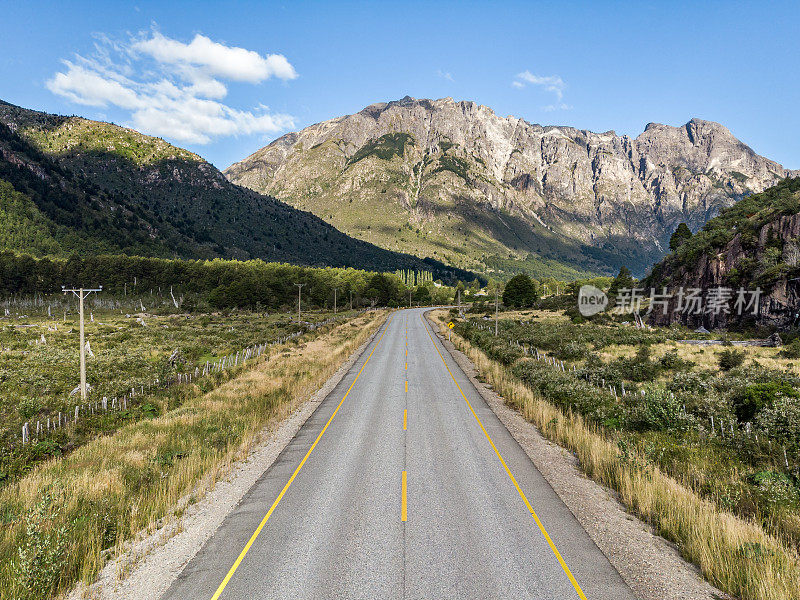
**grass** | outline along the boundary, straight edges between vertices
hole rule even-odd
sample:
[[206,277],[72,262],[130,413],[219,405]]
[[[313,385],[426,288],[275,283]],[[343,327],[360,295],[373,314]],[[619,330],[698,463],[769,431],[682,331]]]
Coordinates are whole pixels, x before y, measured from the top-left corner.
[[[75,404],[80,404],[79,396],[69,394],[77,387],[79,378],[78,319],[72,309],[69,314],[53,312],[53,317],[16,315],[0,318],[0,416],[0,485],[21,475],[38,462],[73,449],[99,433],[108,433],[123,424],[173,408],[183,400],[181,390],[160,390],[136,400],[128,410],[94,415],[81,421],[78,426],[60,430],[24,447],[20,443],[21,425],[27,421],[33,432],[37,422],[55,421],[59,412],[71,415]],[[178,372],[186,373],[224,356],[255,344],[267,343],[302,329],[290,315],[241,312],[204,314],[125,314],[107,309],[87,310],[86,336],[95,357],[87,357],[87,380],[93,389],[89,400],[117,397],[157,380],[166,382]],[[305,319],[312,322],[327,319],[332,312],[306,313]],[[215,377],[209,377],[202,383],[207,390],[214,385]],[[177,350],[177,361],[168,360]]]
[[[719,354],[732,348],[721,344],[698,345],[682,344],[674,341],[670,341],[665,343],[653,344],[651,348],[654,359],[659,359],[668,353],[675,352],[681,359],[692,362],[697,368],[714,372],[718,371]],[[783,371],[787,370],[800,375],[800,361],[780,356],[781,348],[751,346],[732,349],[745,351],[747,359],[757,362],[765,368]],[[631,345],[611,345],[604,348],[600,356],[607,360],[613,360],[623,357],[632,358],[637,350]]]
[[213,390],[187,399],[181,406],[162,415],[122,427],[112,435],[97,438],[63,458],[49,461],[0,491],[0,598],[19,600],[49,598],[70,588],[78,579],[91,583],[109,556],[122,550],[126,541],[139,531],[153,529],[159,522],[184,510],[186,497],[197,500],[262,440],[270,429],[319,388],[385,319],[385,313],[369,312],[343,324],[317,329],[304,341],[275,348],[247,370]]
[[[513,374],[510,367],[492,359],[454,332],[453,341],[473,362],[480,373],[509,404],[518,410],[548,438],[576,453],[583,470],[595,480],[617,491],[623,504],[655,528],[658,533],[676,544],[684,557],[699,566],[706,578],[721,589],[746,600],[790,600],[800,598],[800,558],[789,536],[768,533],[759,519],[740,517],[720,507],[719,503],[705,498],[689,485],[665,473],[649,454],[641,451],[648,445],[626,444],[627,439],[571,410],[563,410],[548,401],[545,395],[532,389]],[[711,444],[705,444],[707,463],[697,460],[690,463],[700,476],[708,480],[719,465],[720,455]],[[446,313],[439,311],[435,316],[443,332]]]

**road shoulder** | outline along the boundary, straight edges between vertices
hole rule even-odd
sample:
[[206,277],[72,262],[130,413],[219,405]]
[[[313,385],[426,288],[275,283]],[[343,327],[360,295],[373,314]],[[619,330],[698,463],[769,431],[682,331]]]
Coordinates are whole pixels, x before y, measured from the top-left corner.
[[449,341],[439,334],[439,324],[432,320],[428,311],[426,318],[451,356],[549,484],[640,600],[720,600],[731,598],[705,581],[696,567],[683,559],[674,545],[657,535],[650,526],[628,513],[612,491],[585,476],[581,471],[576,457],[565,449],[545,439],[534,425],[525,420],[519,412],[506,405],[505,401],[489,386],[478,379],[475,365]]

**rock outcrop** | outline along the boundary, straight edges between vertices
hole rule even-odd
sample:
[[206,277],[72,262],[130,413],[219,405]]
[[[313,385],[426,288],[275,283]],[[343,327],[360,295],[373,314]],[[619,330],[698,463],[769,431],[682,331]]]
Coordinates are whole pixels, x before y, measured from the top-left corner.
[[793,173],[776,163],[760,156],[717,123],[694,119],[680,127],[650,123],[638,137],[527,123],[522,118],[499,116],[486,106],[449,99],[419,100],[407,97],[399,101],[374,104],[356,114],[333,119],[284,136],[224,172],[230,180],[311,211],[350,234],[392,249],[430,254],[458,266],[504,268],[506,260],[558,261],[579,269],[609,271],[624,263],[640,272],[665,253],[669,236],[681,221],[695,230],[721,209],[752,193],[759,192]]
[[[800,178],[788,179],[764,193],[752,196],[707,223],[702,232],[654,267],[652,273],[645,282],[645,287],[660,290],[665,286],[673,296],[665,311],[660,308],[652,312],[649,319],[652,324],[665,325],[676,322],[692,326],[701,325],[709,329],[748,324],[781,329],[800,325]],[[700,312],[682,310],[677,291],[699,289],[706,303]],[[712,310],[707,303],[708,295],[719,289],[730,289],[730,298],[722,310]],[[740,289],[744,291],[743,302],[749,302],[757,289],[758,305],[736,307]]]

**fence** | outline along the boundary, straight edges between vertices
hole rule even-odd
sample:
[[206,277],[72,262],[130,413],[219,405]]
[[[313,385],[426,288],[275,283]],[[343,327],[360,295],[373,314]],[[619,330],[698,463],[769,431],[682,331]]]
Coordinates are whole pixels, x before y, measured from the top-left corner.
[[[718,435],[733,445],[738,440],[754,441],[757,446],[766,448],[767,454],[774,457],[777,451],[779,460],[788,471],[790,467],[789,456],[784,445],[776,444],[774,450],[772,441],[769,437],[759,440],[758,431],[753,429],[752,423],[746,422],[742,428],[735,420],[730,420],[726,425],[720,417],[715,421],[714,416],[710,415],[707,423],[709,435],[714,436]],[[576,377],[581,377],[591,384],[609,392],[617,399],[634,394],[630,390],[626,390],[623,382],[619,389],[601,378],[600,385],[590,377],[589,373],[580,371],[573,365],[566,367],[564,362],[546,354],[533,346],[521,344],[515,340],[506,340],[509,346],[520,350],[524,355],[545,363],[563,372],[572,374]],[[489,325],[469,319],[466,324],[476,329],[494,332],[494,325]],[[641,390],[641,395],[646,396],[645,390]],[[686,412],[684,404],[682,411],[685,416]],[[793,469],[797,472],[800,464]],[[670,393],[674,399],[674,394]]]
[[[75,405],[74,410],[67,413],[59,412],[42,420],[37,420],[32,430],[33,422],[25,422],[21,428],[21,443],[25,445],[64,428],[77,425],[80,419],[89,416],[127,410],[133,401],[143,402],[154,390],[165,390],[176,385],[189,384],[201,378],[243,365],[262,356],[269,348],[284,344],[305,334],[344,318],[340,316],[335,316],[317,323],[305,323],[302,330],[278,338],[269,342],[254,345],[205,363],[202,367],[198,366],[192,371],[179,372],[165,381],[154,380],[148,383],[134,387],[115,397],[105,397],[95,401]],[[371,309],[356,312],[354,317]]]

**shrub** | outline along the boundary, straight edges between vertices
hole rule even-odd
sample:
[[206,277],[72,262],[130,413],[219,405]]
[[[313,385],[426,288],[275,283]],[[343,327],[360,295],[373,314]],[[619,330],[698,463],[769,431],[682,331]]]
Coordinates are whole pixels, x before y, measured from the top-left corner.
[[776,400],[772,406],[763,409],[756,415],[756,426],[764,435],[772,436],[792,451],[797,452],[800,448],[800,400],[793,397],[783,397]]
[[24,398],[18,402],[18,412],[23,419],[29,419],[38,413],[41,409],[40,403],[35,398]]
[[576,378],[570,373],[562,372],[548,365],[532,360],[525,360],[517,363],[513,368],[513,374],[534,390],[541,394],[550,401],[564,409],[572,410],[598,422],[615,417],[618,411],[612,395],[606,390],[599,390],[589,382]]
[[719,366],[724,371],[728,371],[739,367],[744,363],[745,357],[744,351],[724,350],[719,355]]
[[574,341],[568,341],[570,342],[563,343],[555,350],[554,355],[561,360],[569,360],[580,359],[587,355],[588,350],[586,345],[582,343]]
[[795,338],[792,342],[786,345],[779,353],[781,357],[792,359],[800,359],[800,338]]
[[780,397],[797,397],[797,391],[786,381],[771,381],[769,382],[757,383],[749,385],[742,390],[736,393],[732,399],[732,405],[738,420],[743,423],[750,421],[764,408],[773,406]]
[[59,577],[65,566],[65,552],[67,545],[69,532],[66,525],[52,526],[52,522],[57,522],[61,511],[62,501],[52,489],[45,489],[38,503],[29,510],[25,517],[25,531],[13,569],[17,585],[23,590],[26,598],[49,598],[52,594]]
[[672,350],[661,357],[659,363],[662,368],[666,370],[681,371],[687,371],[693,368],[694,365],[691,361],[680,358],[676,350]]
[[671,392],[658,388],[648,388],[643,395],[633,394],[625,397],[625,413],[622,421],[627,428],[640,431],[653,430],[659,431],[664,430],[688,430],[694,423],[693,417],[684,413],[680,402]]
[[796,508],[798,504],[798,489],[790,479],[783,473],[770,470],[755,473],[749,477],[749,481],[754,487],[759,498],[768,505],[773,506],[783,506],[789,508]]
[[628,359],[626,358],[618,359],[614,364],[619,370],[624,378],[632,381],[641,382],[649,382],[655,380],[660,374],[662,369],[661,364],[650,359],[651,351],[649,345],[641,345],[633,358]]

